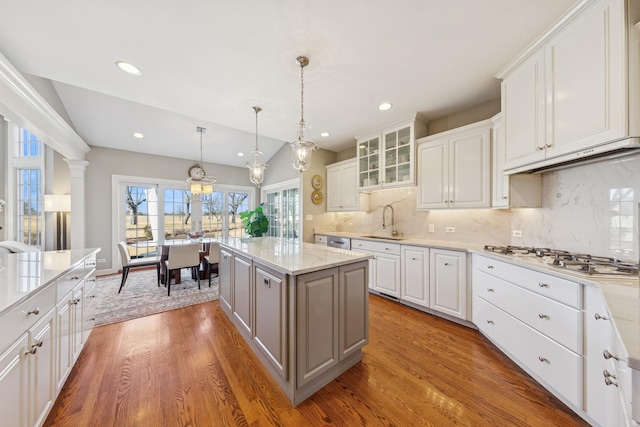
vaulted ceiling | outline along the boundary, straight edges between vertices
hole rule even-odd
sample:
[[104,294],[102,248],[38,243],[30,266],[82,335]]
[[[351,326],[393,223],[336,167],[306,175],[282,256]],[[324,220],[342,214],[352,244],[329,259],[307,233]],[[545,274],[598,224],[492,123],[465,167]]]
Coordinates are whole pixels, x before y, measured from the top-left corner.
[[[499,96],[499,81],[492,76],[574,4],[575,0],[232,0],[111,0],[107,1],[67,0],[4,0],[0,6],[0,50],[21,73],[51,80],[74,128],[87,144],[196,160],[201,156],[197,126],[206,127],[203,157],[206,162],[243,166],[247,159],[236,156],[238,152],[250,153],[255,143],[255,105],[263,109],[259,116],[260,147],[268,159],[286,142],[293,140],[300,115],[300,69],[294,58],[303,54],[311,60],[305,71],[305,118],[311,127],[313,139],[324,149],[339,151],[353,146],[357,136],[418,113],[430,120]],[[139,77],[126,74],[115,66],[116,61],[129,61],[143,72]],[[391,110],[378,111],[381,102],[393,103]],[[144,139],[134,139],[133,132],[145,134]],[[321,137],[320,132],[330,132],[330,137]]]

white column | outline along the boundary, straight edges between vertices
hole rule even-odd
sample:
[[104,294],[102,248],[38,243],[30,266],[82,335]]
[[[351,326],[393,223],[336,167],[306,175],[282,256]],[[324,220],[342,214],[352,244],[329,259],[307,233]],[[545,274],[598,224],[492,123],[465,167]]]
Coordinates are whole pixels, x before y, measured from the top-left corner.
[[86,247],[86,207],[85,184],[85,171],[90,162],[83,160],[64,159],[69,166],[70,176],[71,212],[69,218],[71,237],[70,249],[81,249]]

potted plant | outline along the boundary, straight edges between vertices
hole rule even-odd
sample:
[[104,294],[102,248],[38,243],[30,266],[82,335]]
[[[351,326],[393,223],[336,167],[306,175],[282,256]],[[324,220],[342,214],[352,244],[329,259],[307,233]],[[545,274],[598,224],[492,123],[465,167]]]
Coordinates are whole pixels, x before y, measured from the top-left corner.
[[261,237],[262,235],[267,233],[269,224],[268,219],[263,212],[263,202],[256,209],[249,211],[241,212],[240,215],[241,220],[246,233],[253,237]]

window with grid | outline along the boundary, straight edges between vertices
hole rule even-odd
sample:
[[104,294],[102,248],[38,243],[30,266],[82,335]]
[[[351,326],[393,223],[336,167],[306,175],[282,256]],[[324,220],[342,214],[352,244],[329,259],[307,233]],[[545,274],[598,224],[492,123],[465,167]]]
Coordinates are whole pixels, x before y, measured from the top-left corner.
[[202,207],[203,211],[202,222],[202,229],[205,233],[204,237],[223,238],[224,222],[224,216],[225,212],[224,207],[224,201],[226,196],[225,192],[216,191],[209,195],[204,195],[202,198]]
[[43,158],[42,153],[43,145],[40,139],[25,129],[19,128],[14,150],[17,191],[16,196],[17,230],[17,239],[27,244],[38,246],[43,246],[42,236],[43,222],[43,192],[42,172]]
[[134,258],[140,258],[149,256],[153,256],[157,253],[158,235],[159,230],[158,221],[158,207],[157,186],[145,186],[127,185],[125,193],[125,198],[123,206],[125,210],[125,232],[126,240],[130,255]]
[[228,194],[228,208],[229,216],[228,237],[245,237],[246,235],[240,217],[241,213],[249,210],[249,192],[244,192],[230,191]]
[[299,187],[299,180],[292,180],[279,184],[263,188],[262,195],[262,200],[264,200],[264,211],[269,221],[269,228],[268,235],[270,236],[293,239],[298,238],[300,231],[300,210]]
[[165,239],[184,239],[190,231],[191,215],[191,199],[190,194],[187,190],[176,188],[166,188],[164,191],[164,231]]

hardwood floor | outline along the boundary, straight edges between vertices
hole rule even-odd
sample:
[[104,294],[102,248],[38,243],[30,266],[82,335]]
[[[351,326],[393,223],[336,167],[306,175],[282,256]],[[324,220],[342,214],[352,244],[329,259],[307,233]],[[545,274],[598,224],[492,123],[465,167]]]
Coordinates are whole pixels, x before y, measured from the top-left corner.
[[370,299],[370,341],[363,351],[364,360],[294,409],[261,365],[215,301],[94,329],[44,426],[357,426],[446,426],[450,425],[497,426],[570,426],[587,424],[522,371],[476,331],[372,295]]

